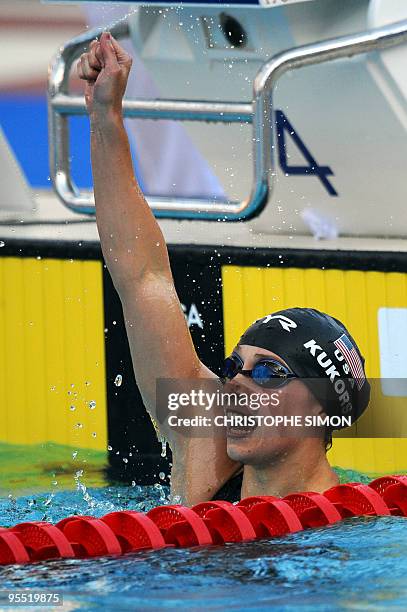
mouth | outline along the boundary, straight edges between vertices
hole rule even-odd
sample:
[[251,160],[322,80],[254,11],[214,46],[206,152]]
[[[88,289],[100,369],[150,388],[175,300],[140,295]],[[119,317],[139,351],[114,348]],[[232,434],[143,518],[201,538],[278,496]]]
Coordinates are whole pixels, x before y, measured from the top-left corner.
[[256,422],[253,424],[248,422],[248,414],[240,412],[233,410],[226,410],[225,415],[227,420],[226,425],[226,433],[228,438],[245,438],[253,434],[253,432],[257,429],[258,425]]

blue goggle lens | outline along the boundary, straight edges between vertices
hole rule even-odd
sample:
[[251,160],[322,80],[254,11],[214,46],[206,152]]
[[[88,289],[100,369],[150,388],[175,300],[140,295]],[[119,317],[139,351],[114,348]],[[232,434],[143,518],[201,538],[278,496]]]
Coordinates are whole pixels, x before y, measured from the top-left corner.
[[234,378],[242,367],[243,363],[234,356],[225,359],[223,366],[222,372],[222,376],[229,379]]
[[252,370],[252,378],[256,383],[263,384],[272,379],[277,377],[280,378],[280,375],[276,372],[274,368],[267,363],[258,363]]
[[249,371],[243,369],[243,363],[238,355],[233,354],[225,360],[222,374],[223,378],[232,379],[239,373],[252,378],[258,385],[270,387],[274,387],[279,386],[285,383],[287,379],[289,379],[296,376],[293,373],[281,364],[272,360],[263,360],[259,362]]

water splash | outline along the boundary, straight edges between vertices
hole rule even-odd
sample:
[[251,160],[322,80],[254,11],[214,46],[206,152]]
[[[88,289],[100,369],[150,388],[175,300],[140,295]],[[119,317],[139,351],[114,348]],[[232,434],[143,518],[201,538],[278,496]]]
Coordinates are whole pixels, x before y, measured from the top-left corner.
[[159,498],[160,502],[164,502],[168,503],[169,501],[169,499],[166,490],[160,483],[157,483],[153,485],[155,490],[159,492]]
[[161,442],[161,457],[166,458],[167,454],[167,441],[164,437],[160,435],[159,441]]

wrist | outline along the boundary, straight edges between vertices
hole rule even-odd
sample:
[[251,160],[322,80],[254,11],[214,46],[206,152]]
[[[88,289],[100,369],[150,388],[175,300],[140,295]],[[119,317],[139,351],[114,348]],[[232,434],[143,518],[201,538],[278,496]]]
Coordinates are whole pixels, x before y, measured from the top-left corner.
[[117,110],[104,108],[99,108],[91,111],[89,115],[91,125],[92,129],[100,131],[102,130],[104,131],[110,128],[114,128],[123,125],[123,116],[121,110]]

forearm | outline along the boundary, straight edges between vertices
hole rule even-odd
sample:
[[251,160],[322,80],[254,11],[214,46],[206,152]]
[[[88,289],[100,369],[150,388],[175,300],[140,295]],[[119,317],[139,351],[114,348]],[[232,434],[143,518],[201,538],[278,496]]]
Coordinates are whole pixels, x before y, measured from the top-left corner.
[[120,114],[102,117],[91,117],[91,151],[96,210],[96,219],[104,257],[116,286],[121,287],[131,283],[147,272],[170,275],[168,255],[163,235],[137,182],[134,173],[128,138]]

